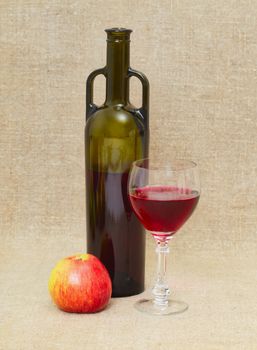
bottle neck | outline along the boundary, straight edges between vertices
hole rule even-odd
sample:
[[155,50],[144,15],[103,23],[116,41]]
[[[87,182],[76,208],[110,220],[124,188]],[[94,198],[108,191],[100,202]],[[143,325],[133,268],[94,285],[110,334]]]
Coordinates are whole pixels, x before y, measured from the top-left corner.
[[115,40],[107,40],[107,55],[106,78],[106,105],[127,104],[129,96],[129,80],[128,75],[130,48],[130,40],[119,38],[121,39]]

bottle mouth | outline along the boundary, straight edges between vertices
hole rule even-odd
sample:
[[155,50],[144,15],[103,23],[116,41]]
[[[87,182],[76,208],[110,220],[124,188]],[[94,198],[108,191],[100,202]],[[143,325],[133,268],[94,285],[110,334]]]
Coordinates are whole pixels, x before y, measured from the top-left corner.
[[131,29],[128,29],[120,27],[113,27],[115,28],[105,29],[105,31],[107,34],[107,41],[117,42],[118,41],[122,41],[127,40],[125,41],[130,41],[130,35],[132,31]]

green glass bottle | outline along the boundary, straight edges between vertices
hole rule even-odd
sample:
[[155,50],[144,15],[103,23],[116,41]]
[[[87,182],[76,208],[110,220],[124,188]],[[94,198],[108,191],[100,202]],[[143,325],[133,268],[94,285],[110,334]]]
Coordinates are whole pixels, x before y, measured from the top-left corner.
[[[87,251],[97,256],[107,268],[111,277],[113,290],[112,297],[128,296],[138,294],[144,290],[145,240],[145,236],[143,228],[132,210],[127,193],[127,186],[129,171],[133,161],[148,156],[149,131],[148,124],[149,102],[149,84],[147,78],[141,73],[130,68],[129,59],[129,50],[131,30],[122,28],[107,29],[107,62],[106,66],[91,73],[87,79],[86,106],[85,148],[86,162],[86,201],[87,223]],[[133,76],[139,78],[143,86],[142,101],[142,108],[135,108],[129,101],[129,79]],[[106,79],[106,100],[102,106],[96,106],[93,101],[93,84],[95,77],[101,73]]]

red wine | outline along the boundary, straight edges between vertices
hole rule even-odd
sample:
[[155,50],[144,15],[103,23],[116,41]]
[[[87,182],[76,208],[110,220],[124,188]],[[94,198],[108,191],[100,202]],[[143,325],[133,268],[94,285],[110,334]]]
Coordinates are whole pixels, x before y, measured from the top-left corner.
[[148,186],[135,189],[133,193],[130,194],[131,203],[138,217],[146,229],[154,233],[153,234],[158,236],[158,233],[170,235],[174,234],[185,222],[190,217],[198,202],[199,198],[199,192],[188,189],[169,186]]
[[87,198],[91,198],[91,202],[87,201],[89,215],[87,217],[87,232],[88,252],[94,254],[100,259],[107,269],[112,280],[113,291],[112,296],[114,297],[127,296],[137,294],[144,290],[144,280],[145,238],[144,229],[132,209],[127,192],[128,172],[121,173],[98,172],[88,171],[86,175],[87,177]]

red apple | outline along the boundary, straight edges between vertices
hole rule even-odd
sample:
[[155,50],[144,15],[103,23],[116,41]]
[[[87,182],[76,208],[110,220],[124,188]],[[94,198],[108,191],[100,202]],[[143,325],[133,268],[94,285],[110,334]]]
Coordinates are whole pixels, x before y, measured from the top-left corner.
[[87,313],[91,313],[100,311],[108,304],[112,291],[111,281],[108,273],[106,269],[99,259],[90,254],[76,254],[76,255],[65,258],[59,261],[52,271],[49,280],[49,291],[53,300],[58,307],[66,312]]

